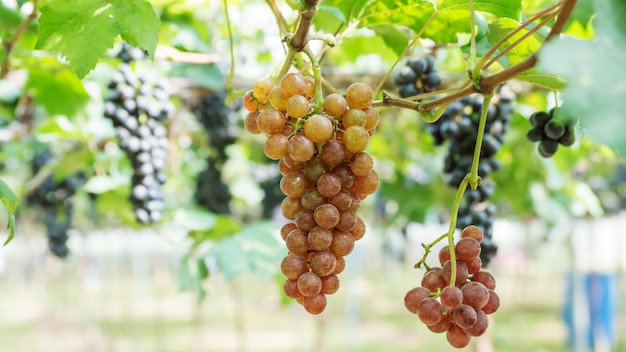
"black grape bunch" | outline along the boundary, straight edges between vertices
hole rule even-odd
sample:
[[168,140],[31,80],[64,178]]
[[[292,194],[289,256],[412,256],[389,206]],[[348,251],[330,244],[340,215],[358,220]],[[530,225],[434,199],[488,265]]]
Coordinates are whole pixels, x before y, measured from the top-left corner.
[[217,214],[230,214],[229,203],[232,197],[229,189],[222,179],[222,168],[227,159],[226,148],[237,141],[237,125],[238,117],[237,112],[240,107],[241,103],[237,102],[227,105],[226,102],[227,92],[215,92],[215,93],[201,97],[192,109],[197,118],[204,128],[208,136],[208,141],[213,151],[207,159],[207,168],[198,175],[195,196],[197,204]]
[[574,120],[569,118],[564,120],[557,118],[559,112],[553,108],[548,111],[538,111],[532,114],[529,119],[532,127],[527,134],[527,139],[532,142],[538,142],[537,150],[540,155],[545,158],[551,157],[557,152],[559,144],[568,147],[574,144],[576,140],[574,128]]
[[[44,208],[44,222],[48,239],[48,245],[51,252],[59,258],[65,258],[70,253],[66,243],[68,239],[68,231],[72,228],[73,208],[72,198],[77,191],[87,180],[86,175],[82,172],[77,172],[61,180],[54,180],[53,175],[46,177],[28,197],[28,203],[40,205]],[[33,175],[37,175],[53,157],[53,154],[46,150],[36,153],[32,161],[31,168]]]
[[166,80],[155,81],[143,75],[136,75],[129,62],[144,59],[147,55],[141,50],[125,44],[118,56],[122,62],[118,66],[118,70],[113,74],[109,87],[109,93],[104,104],[104,116],[112,120],[118,137],[120,146],[125,152],[132,164],[134,170],[130,199],[133,205],[136,219],[139,223],[145,224],[158,222],[162,217],[164,207],[162,186],[166,181],[167,177],[164,172],[169,142],[167,130],[163,123],[174,114],[174,106],[169,99],[168,85]]
[[400,96],[406,98],[417,95],[434,91],[441,85],[442,81],[435,69],[435,62],[434,58],[430,56],[408,60],[405,65],[395,74],[394,79],[395,86],[398,86]]
[[[513,112],[513,104],[515,100],[515,94],[504,84],[493,98],[488,111],[478,168],[478,174],[482,180],[481,185],[475,190],[467,189],[464,195],[464,201],[460,208],[456,226],[459,230],[473,224],[478,226],[484,234],[484,240],[481,244],[482,250],[480,255],[485,265],[496,255],[497,245],[492,241],[493,225],[496,209],[489,201],[495,190],[495,183],[487,177],[501,167],[501,163],[495,157],[504,142],[505,138]],[[471,170],[474,149],[476,142],[479,121],[482,109],[483,99],[482,95],[478,95],[463,98],[450,104],[439,120],[428,127],[436,145],[440,145],[448,141],[448,153],[445,157],[443,170],[449,186],[456,188],[460,185],[463,179]]]

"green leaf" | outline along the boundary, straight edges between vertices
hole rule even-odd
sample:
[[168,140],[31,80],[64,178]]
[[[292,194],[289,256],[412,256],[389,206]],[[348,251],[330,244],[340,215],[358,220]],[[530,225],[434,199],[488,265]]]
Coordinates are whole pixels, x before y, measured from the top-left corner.
[[83,149],[81,150],[73,150],[64,154],[55,166],[53,178],[56,181],[60,181],[68,177],[77,172],[85,172],[91,169],[94,162],[95,157],[92,151],[88,149]]
[[[79,139],[83,138],[86,131],[81,130],[65,116],[59,116],[52,118],[48,118],[39,125],[37,126],[36,131],[39,135],[39,139],[52,139],[56,141],[63,139]],[[43,136],[45,135],[51,135],[49,136]]]
[[526,81],[547,89],[554,90],[560,90],[566,87],[567,82],[563,79],[559,77],[552,75],[538,72],[536,69],[532,69],[516,76],[516,79]]
[[182,64],[180,64],[173,67],[170,74],[174,77],[183,77],[188,79],[199,85],[201,87],[214,90],[225,90],[225,80],[223,75],[219,68],[213,65]]
[[45,58],[38,61],[37,65],[31,65],[28,70],[28,79],[26,83],[25,89],[30,90],[36,103],[44,107],[50,115],[63,115],[72,116],[82,109],[89,100],[89,96],[80,80],[74,72],[63,65],[53,58]]
[[401,25],[412,29],[416,32],[420,31],[435,11],[434,5],[428,1],[392,0],[381,0],[375,2],[365,10],[362,20],[362,26],[369,27],[376,25],[389,24]]
[[41,49],[60,52],[69,62],[71,67],[81,79],[89,72],[113,45],[115,37],[123,33],[124,29],[116,18],[111,4],[100,0],[53,0],[45,5],[40,9],[41,15],[39,21],[39,35],[36,48]]
[[8,5],[3,2],[0,2],[0,18],[2,18],[2,21],[0,21],[0,34],[11,31],[15,30],[23,20],[23,16],[18,10],[13,8],[9,8]]
[[82,189],[90,193],[96,194],[100,194],[108,192],[119,188],[128,184],[128,178],[122,175],[114,176],[101,175],[90,177],[86,184],[82,186]]
[[115,19],[116,18],[124,30],[121,34],[122,38],[134,46],[139,47],[147,51],[152,60],[157,46],[160,26],[160,21],[153,7],[149,2],[142,0],[110,0],[113,5]]
[[216,226],[217,220],[217,215],[208,211],[201,209],[190,209],[180,208],[175,211],[173,220],[175,224],[184,228],[190,231],[199,231],[208,230]]
[[276,230],[276,225],[271,222],[265,221],[250,224],[244,227],[240,233],[234,236],[226,238],[216,244],[209,250],[208,255],[214,257],[221,272],[227,281],[231,281],[240,274],[248,273],[252,273],[267,277],[271,277],[279,270],[280,262],[286,253],[284,248],[275,235]]
[[[522,0],[473,0],[473,6],[475,11],[487,12],[497,17],[504,17],[519,20],[522,7]],[[467,10],[469,14],[469,0],[443,0],[439,6],[439,9]]]
[[597,16],[594,22],[596,29],[597,41],[583,41],[568,37],[550,42],[540,51],[539,66],[543,71],[565,78],[569,83],[563,94],[564,103],[562,107],[563,112],[571,116],[578,117],[586,135],[598,142],[607,144],[625,154],[626,150],[626,140],[623,136],[623,115],[626,110],[626,71],[623,66],[626,61],[626,24],[623,20],[626,16],[626,3],[619,0],[595,1]]
[[[509,59],[509,64],[512,65],[518,63],[534,53],[540,48],[543,41],[545,39],[543,35],[536,32],[517,45],[506,54]],[[490,32],[487,36],[490,43],[494,45],[503,38],[519,26],[519,22],[506,18],[501,18],[492,22],[489,26]],[[523,29],[507,40],[500,48],[500,50],[504,50],[529,31],[525,29]]]
[[2,246],[6,246],[14,237],[15,231],[15,215],[19,201],[17,197],[13,192],[9,186],[0,178],[0,199],[7,210],[8,214],[8,222],[7,227],[10,231],[8,237]]
[[409,39],[406,34],[393,25],[376,25],[368,28],[374,31],[377,35],[381,37],[387,46],[392,50],[399,56],[403,53],[409,42]]

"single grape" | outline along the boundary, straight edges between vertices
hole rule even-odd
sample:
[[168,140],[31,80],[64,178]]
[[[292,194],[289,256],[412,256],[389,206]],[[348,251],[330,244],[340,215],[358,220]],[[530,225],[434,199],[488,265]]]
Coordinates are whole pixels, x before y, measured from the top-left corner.
[[337,275],[333,274],[331,274],[321,278],[322,280],[322,293],[327,294],[332,294],[338,291],[340,285],[340,281]]
[[480,243],[475,239],[470,237],[466,237],[460,239],[455,246],[455,251],[457,260],[468,261],[473,260],[479,256],[481,251]]
[[427,298],[430,292],[427,288],[421,287],[415,287],[410,290],[405,294],[404,301],[405,306],[410,313],[418,314],[418,308],[420,303],[423,299]]
[[341,164],[344,159],[346,154],[346,150],[345,145],[341,142],[334,139],[331,139],[326,142],[322,148],[321,154],[321,158],[324,164],[325,164],[331,169]]
[[345,129],[346,128],[352,126],[357,126],[364,127],[367,121],[367,117],[364,111],[360,109],[348,109],[343,115],[341,121]]
[[304,207],[301,203],[300,198],[290,197],[286,197],[281,204],[281,212],[283,216],[287,219],[291,220],[295,219],[295,215]]
[[247,114],[244,123],[244,125],[247,131],[252,134],[260,134],[261,132],[258,127],[257,124],[258,117],[260,113],[260,112],[256,111],[252,111]]
[[297,213],[295,217],[294,222],[297,226],[298,229],[304,232],[309,232],[312,228],[316,226],[316,223],[314,217],[313,211],[304,209]]
[[361,218],[357,216],[357,223],[354,229],[350,231],[353,236],[355,241],[359,240],[365,235],[366,231],[366,226],[364,222]]
[[365,150],[369,142],[370,137],[368,132],[363,127],[359,126],[351,126],[346,128],[344,132],[342,140],[345,145],[347,150],[354,153],[361,152]]
[[471,340],[471,336],[466,333],[463,329],[452,323],[446,333],[446,339],[450,345],[456,348],[462,348],[467,346]]
[[282,86],[275,86],[270,93],[269,100],[271,105],[276,109],[281,111],[285,111],[286,109],[287,102],[289,98],[289,97],[281,87]]
[[466,264],[468,269],[468,274],[472,275],[481,270],[482,268],[482,260],[479,255],[479,257],[477,257],[471,261],[465,261]]
[[539,154],[543,157],[550,157],[554,155],[558,149],[558,145],[559,145],[557,141],[550,139],[544,139],[539,142],[538,146],[538,150]]
[[350,188],[354,185],[355,181],[355,176],[348,165],[339,165],[332,170],[332,173],[340,177],[342,184],[342,188],[344,189],[348,189]]
[[281,272],[289,279],[295,280],[299,278],[303,274],[308,271],[308,265],[307,261],[303,256],[291,253],[282,260],[281,265]]
[[287,165],[284,158],[288,158],[288,155],[287,155],[278,161],[278,169],[280,174],[284,176],[285,175],[292,173],[300,172],[300,170],[298,169],[292,168]]
[[345,211],[340,211],[340,219],[336,227],[339,230],[349,232],[353,230],[357,225],[358,223],[358,219],[356,214],[348,210],[343,210]]
[[482,283],[487,289],[491,290],[495,290],[496,286],[496,281],[492,274],[489,272],[484,270],[480,270],[480,271],[472,275],[472,281],[474,281]]
[[327,304],[327,300],[324,293],[320,293],[312,297],[304,297],[302,303],[306,311],[311,314],[315,315],[319,314],[323,312]]
[[310,260],[310,265],[312,272],[316,274],[320,277],[324,277],[333,273],[336,267],[336,257],[332,252],[328,250],[318,251],[312,253]]
[[327,198],[322,196],[315,187],[309,187],[305,192],[301,199],[301,206],[306,209],[311,210],[315,210],[319,206],[323,204],[327,203]]
[[299,198],[303,196],[308,186],[308,182],[305,178],[302,172],[295,171],[295,172],[285,174],[282,178],[280,182],[280,188],[283,193],[284,194],[289,197]]
[[545,135],[549,138],[555,140],[557,140],[562,137],[565,133],[565,126],[562,122],[552,119],[545,124],[544,129]]
[[436,324],[427,327],[429,330],[435,333],[441,333],[446,332],[449,328],[451,326],[452,322],[449,315],[443,315],[441,320]]
[[566,146],[570,146],[574,144],[576,140],[575,132],[574,131],[572,126],[566,125],[566,130],[563,136],[558,139],[558,141],[561,145]]
[[464,330],[468,335],[473,336],[481,336],[487,329],[489,324],[489,320],[486,314],[481,310],[479,308],[476,312],[477,318],[476,322],[472,327],[468,329],[464,329]]
[[314,158],[309,161],[306,165],[304,169],[304,175],[307,181],[312,185],[316,185],[321,176],[328,172],[327,167],[320,158]]
[[268,135],[276,134],[280,134],[283,130],[284,126],[287,121],[284,115],[280,111],[273,109],[266,109],[261,112],[257,118],[257,126],[260,131]]
[[306,90],[306,83],[303,76],[295,73],[288,73],[281,79],[280,86],[286,94],[289,97],[297,95],[303,95]]
[[308,236],[308,241],[310,245],[313,249],[317,251],[321,251],[325,250],[329,248],[333,240],[333,234],[331,230],[323,228],[319,226],[315,226],[309,231]]
[[531,115],[529,119],[532,126],[537,127],[544,127],[547,122],[551,119],[551,117],[547,112],[543,111],[537,111]]
[[331,244],[330,249],[336,256],[345,256],[351,253],[354,247],[354,238],[351,233],[342,231],[335,231],[333,236],[333,240]]
[[463,303],[472,307],[476,309],[480,309],[484,307],[487,303],[489,299],[489,293],[487,288],[482,284],[475,281],[471,281],[466,283],[460,288],[463,293]]
[[373,169],[373,160],[370,155],[364,152],[360,152],[354,154],[351,158],[350,165],[349,163],[350,168],[355,176],[367,176]]
[[427,288],[431,292],[436,292],[444,288],[447,284],[444,278],[440,274],[442,268],[435,267],[426,272],[423,277],[421,281],[421,286]]
[[355,109],[362,109],[367,107],[371,105],[374,95],[372,89],[366,84],[361,82],[357,82],[352,84],[347,88],[346,93],[346,101],[349,107]]
[[335,118],[339,119],[348,109],[348,105],[345,98],[341,95],[336,93],[332,93],[327,96],[324,101],[324,111],[329,115]]
[[453,286],[446,286],[441,290],[440,299],[442,306],[447,309],[452,310],[458,308],[463,302],[463,293],[459,287]]
[[296,223],[290,222],[283,225],[280,230],[282,239],[285,240],[288,234],[293,230],[297,229]]
[[364,128],[369,131],[373,130],[378,126],[380,119],[378,111],[374,108],[370,106],[363,109],[366,115],[366,123],[364,127]]
[[419,318],[425,325],[429,326],[434,325],[440,322],[443,317],[443,310],[440,302],[433,298],[427,297],[420,302],[418,306],[417,313]]
[[471,225],[464,228],[461,233],[461,238],[464,238],[469,237],[473,238],[480,243],[483,240],[484,236],[482,231],[480,227],[473,225]]
[[287,249],[294,254],[301,255],[301,256],[305,255],[310,247],[308,241],[307,233],[297,229],[290,232],[287,236],[285,241]]
[[323,204],[319,206],[315,209],[314,214],[315,220],[320,227],[330,229],[334,227],[339,223],[340,217],[340,213],[334,205],[326,203],[328,204]]
[[301,162],[305,162],[311,159],[315,155],[316,151],[316,147],[314,143],[308,138],[304,135],[298,134],[289,139],[288,148],[288,154],[293,160]]
[[320,277],[316,274],[312,272],[306,272],[297,279],[297,285],[300,292],[303,296],[307,297],[311,297],[315,296],[321,292],[322,286],[322,281]]
[[305,83],[306,86],[304,94],[307,98],[307,99],[312,100],[314,97],[316,88],[315,85],[315,81],[313,77],[309,76],[303,76]]
[[375,170],[371,170],[366,176],[355,176],[355,182],[353,186],[350,190],[352,190],[356,193],[367,195],[373,194],[378,189],[380,182],[378,174]]
[[449,261],[450,260],[450,256],[449,247],[447,246],[441,248],[438,254],[438,258],[441,265],[442,265]]
[[290,117],[298,119],[306,116],[310,109],[309,105],[309,101],[304,96],[300,95],[295,95],[290,97],[287,101],[286,106],[286,112]]
[[330,198],[329,202],[332,204],[340,211],[348,210],[350,207],[352,203],[353,198],[351,193],[348,190],[342,189],[336,195]]
[[472,327],[476,323],[477,319],[477,314],[475,309],[468,305],[462,304],[454,310],[453,316],[455,324],[459,327],[463,329],[468,329]]
[[283,287],[284,291],[287,296],[288,297],[293,298],[297,298],[302,296],[300,292],[297,287],[297,279],[287,279],[284,284]]
[[326,116],[322,115],[314,115],[309,117],[304,124],[304,135],[308,137],[311,140],[316,143],[321,143],[325,142],[330,139],[333,135],[333,123]]
[[487,304],[484,305],[482,309],[485,313],[486,314],[490,314],[494,313],[498,309],[500,305],[500,301],[499,297],[494,290],[489,290],[489,296]]
[[282,158],[287,154],[288,150],[288,141],[287,137],[281,134],[273,134],[265,141],[264,146],[264,154],[269,158],[273,160],[278,160]]
[[259,101],[264,102],[268,101],[271,90],[275,87],[273,80],[268,77],[262,77],[257,79],[253,87],[253,94]]
[[319,177],[317,184],[317,188],[320,193],[321,194],[326,197],[333,197],[337,195],[341,191],[342,187],[341,179],[336,174],[330,173],[326,173]]
[[253,90],[248,90],[244,96],[243,100],[243,104],[245,109],[250,112],[258,111],[263,109],[263,104],[260,103],[254,95]]
[[337,256],[339,255],[335,254],[336,258],[337,261],[335,271],[334,270],[333,274],[337,275],[341,273],[345,268],[345,259],[341,256]]

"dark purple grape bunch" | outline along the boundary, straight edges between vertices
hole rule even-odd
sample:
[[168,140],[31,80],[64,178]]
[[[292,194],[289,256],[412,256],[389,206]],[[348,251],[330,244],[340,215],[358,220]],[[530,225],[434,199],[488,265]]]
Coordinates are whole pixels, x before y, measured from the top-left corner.
[[134,170],[130,200],[133,204],[136,220],[140,223],[144,224],[157,222],[161,220],[164,209],[162,185],[166,182],[167,177],[164,171],[169,143],[167,130],[163,123],[174,114],[175,107],[170,100],[169,86],[166,80],[154,81],[145,76],[138,76],[126,61],[118,65],[118,71],[113,74],[104,106],[104,116],[112,120],[121,147],[131,162]]
[[[488,111],[478,168],[478,173],[483,183],[475,190],[467,189],[464,194],[464,200],[459,209],[456,227],[462,229],[471,225],[477,225],[484,234],[484,239],[481,243],[481,259],[486,267],[495,255],[498,247],[492,239],[496,208],[493,204],[488,204],[495,191],[495,182],[487,178],[501,167],[501,162],[495,157],[505,140],[513,112],[513,104],[515,100],[515,95],[508,86],[502,85],[494,97]],[[444,158],[444,164],[443,171],[448,185],[455,188],[459,186],[464,178],[471,170],[474,148],[476,143],[479,120],[482,111],[483,99],[480,95],[463,98],[450,104],[438,121],[429,125],[428,128],[437,146],[448,142],[448,153]]]
[[394,77],[394,83],[399,89],[399,95],[404,98],[434,91],[442,84],[441,78],[435,69],[435,61],[432,55],[417,59],[411,59],[406,62],[406,65],[399,70]]
[[569,119],[565,121],[555,117],[560,113],[553,108],[548,111],[538,111],[532,114],[529,119],[532,127],[527,134],[527,139],[532,142],[538,142],[537,150],[542,157],[547,158],[551,157],[557,152],[559,144],[568,147],[574,144],[576,140],[574,128],[575,123],[573,119]]
[[[53,175],[47,176],[28,197],[27,202],[32,205],[38,205],[44,207],[44,223],[48,240],[48,247],[53,254],[60,258],[64,258],[70,253],[66,243],[69,237],[68,231],[72,228],[73,210],[73,197],[81,186],[88,180],[84,172],[80,171],[72,174],[61,180],[55,180]],[[32,175],[37,175],[55,155],[46,150],[37,152],[34,157],[31,164]]]

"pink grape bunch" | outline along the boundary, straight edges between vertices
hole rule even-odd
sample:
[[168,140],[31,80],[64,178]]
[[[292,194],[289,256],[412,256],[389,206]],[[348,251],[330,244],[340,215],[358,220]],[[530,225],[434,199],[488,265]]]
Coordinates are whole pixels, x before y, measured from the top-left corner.
[[373,91],[368,85],[360,82],[352,84],[347,88],[345,95],[334,93],[327,95],[319,108],[315,109],[315,83],[313,78],[294,73],[287,73],[277,85],[272,79],[264,77],[257,80],[251,90],[244,96],[244,106],[249,112],[245,119],[245,127],[251,134],[264,134],[267,138],[263,146],[266,157],[278,161],[278,167],[281,174],[280,188],[286,197],[281,204],[281,210],[284,217],[292,221],[281,227],[281,235],[289,252],[281,264],[281,271],[285,276],[284,293],[303,305],[306,311],[312,314],[321,314],[327,306],[326,295],[335,293],[339,288],[340,282],[338,276],[345,268],[345,258],[353,249],[356,242],[364,236],[366,229],[364,221],[357,215],[361,201],[378,190],[379,178],[373,167],[373,159],[364,151],[379,122],[378,111],[372,107]]
[[496,282],[492,274],[482,269],[482,263],[479,256],[481,249],[480,244],[484,237],[480,227],[471,225],[464,228],[461,233],[461,239],[455,244],[456,266],[456,275],[454,284],[450,284],[452,269],[448,247],[444,247],[439,253],[439,261],[442,266],[430,268],[424,275],[420,286],[413,288],[406,293],[404,300],[405,307],[411,312],[418,315],[419,319],[434,333],[446,333],[447,343],[456,348],[461,348],[468,345],[472,337],[482,335],[488,327],[489,321],[487,315],[494,313],[499,307],[501,301],[495,292]]

